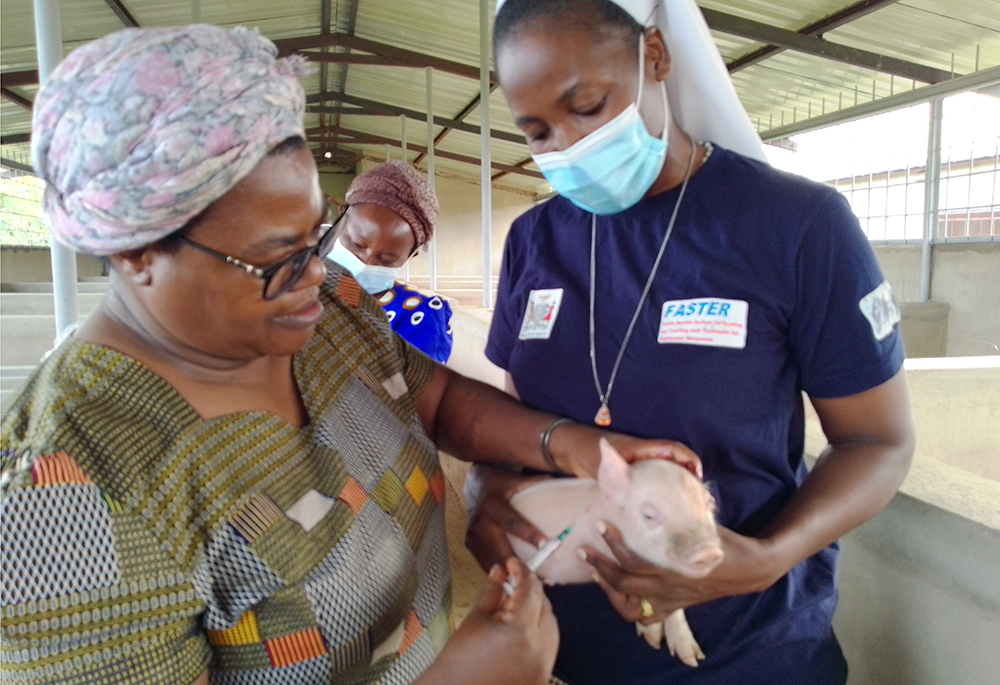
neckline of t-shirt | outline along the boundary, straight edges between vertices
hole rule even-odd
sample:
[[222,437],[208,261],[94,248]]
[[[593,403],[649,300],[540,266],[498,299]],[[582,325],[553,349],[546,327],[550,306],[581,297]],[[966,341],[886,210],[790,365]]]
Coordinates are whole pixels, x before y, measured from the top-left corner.
[[[687,200],[703,186],[711,182],[710,177],[714,176],[720,157],[730,154],[727,150],[712,142],[712,147],[702,165],[690,177],[685,195]],[[668,203],[672,207],[679,195],[683,184],[678,185],[650,197],[644,198],[638,203],[621,214],[643,207],[654,207],[660,203]]]

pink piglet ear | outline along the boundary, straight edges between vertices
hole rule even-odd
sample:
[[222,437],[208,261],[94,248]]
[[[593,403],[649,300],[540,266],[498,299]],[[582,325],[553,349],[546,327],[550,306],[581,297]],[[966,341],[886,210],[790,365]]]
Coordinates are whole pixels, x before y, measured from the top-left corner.
[[616,506],[623,506],[631,483],[631,476],[628,465],[618,452],[610,444],[606,439],[601,438],[599,444],[601,455],[601,460],[597,474],[598,486],[603,497]]

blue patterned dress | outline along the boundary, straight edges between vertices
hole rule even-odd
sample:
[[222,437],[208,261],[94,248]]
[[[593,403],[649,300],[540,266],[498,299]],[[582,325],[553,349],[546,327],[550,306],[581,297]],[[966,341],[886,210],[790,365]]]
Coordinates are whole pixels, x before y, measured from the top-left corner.
[[384,293],[379,300],[386,312],[392,328],[402,337],[436,361],[446,363],[452,350],[453,338],[450,322],[452,314],[451,306],[440,297],[421,294],[411,286],[398,283],[394,288]]

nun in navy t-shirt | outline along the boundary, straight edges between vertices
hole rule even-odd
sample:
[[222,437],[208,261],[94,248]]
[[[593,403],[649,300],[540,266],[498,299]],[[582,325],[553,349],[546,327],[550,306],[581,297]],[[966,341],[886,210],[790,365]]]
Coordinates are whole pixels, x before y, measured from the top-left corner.
[[[848,668],[831,626],[836,600],[837,539],[877,513],[890,501],[910,466],[914,444],[897,308],[866,238],[844,199],[831,188],[770,168],[693,0],[500,0],[494,31],[496,67],[503,93],[540,169],[559,195],[517,218],[509,234],[486,355],[508,373],[508,389],[533,407],[636,436],[678,439],[698,453],[717,502],[725,559],[707,578],[693,580],[653,567],[622,546],[613,528],[606,535],[614,558],[584,550],[601,583],[550,588],[549,595],[561,627],[556,676],[573,685],[748,684],[844,685]],[[467,481],[485,503],[471,513],[470,547],[487,566],[511,552],[502,532],[514,515],[505,503],[524,476],[477,466]],[[707,658],[695,669],[637,637],[632,621],[657,621],[682,607]],[[810,473],[804,462],[804,392],[815,409],[830,443]],[[511,530],[537,544],[543,535],[522,520]],[[549,436],[558,445],[563,426]]]
[[439,296],[421,294],[411,286],[397,283],[396,278],[404,264],[432,239],[439,208],[434,190],[417,172],[403,162],[395,161],[380,165],[356,177],[348,189],[345,199],[347,206],[340,235],[329,257],[347,268],[365,290],[379,299],[394,330],[402,337],[440,363],[448,362],[453,341],[450,323],[452,312],[449,304]]

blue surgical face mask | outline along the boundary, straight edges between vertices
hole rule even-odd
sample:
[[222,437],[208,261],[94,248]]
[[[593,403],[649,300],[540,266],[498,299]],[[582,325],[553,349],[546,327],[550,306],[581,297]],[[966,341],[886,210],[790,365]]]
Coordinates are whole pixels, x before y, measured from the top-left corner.
[[399,269],[390,267],[374,266],[366,264],[355,255],[338,239],[328,257],[349,270],[355,279],[370,294],[378,294],[393,288]]
[[659,139],[650,134],[639,112],[644,76],[644,36],[640,35],[639,57],[639,91],[635,102],[613,119],[564,150],[534,155],[533,159],[555,191],[586,211],[601,215],[615,214],[635,205],[647,192],[662,170],[666,154],[670,115],[666,94],[665,83],[661,82],[664,111],[664,131]]

